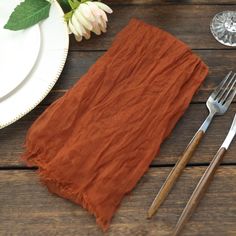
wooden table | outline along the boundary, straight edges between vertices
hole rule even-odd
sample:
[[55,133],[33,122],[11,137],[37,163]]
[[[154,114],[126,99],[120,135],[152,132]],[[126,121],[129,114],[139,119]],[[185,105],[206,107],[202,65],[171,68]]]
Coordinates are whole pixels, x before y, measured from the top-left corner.
[[[160,155],[153,162],[148,172],[142,179],[132,193],[124,199],[112,222],[111,228],[106,235],[138,235],[142,236],[151,235],[156,236],[169,235],[197,182],[206,168],[225,136],[236,111],[236,103],[232,104],[226,115],[215,119],[206,136],[177,184],[157,215],[151,220],[146,220],[146,212],[154,197],[176,161],[178,156],[183,150],[208,113],[204,103],[210,93],[229,70],[236,69],[236,51],[231,48],[227,48],[216,42],[209,31],[209,24],[215,13],[230,9],[236,10],[236,0],[125,0],[107,0],[114,10],[114,14],[110,18],[108,33],[98,37],[94,36],[91,40],[77,44],[72,38],[67,62],[64,70],[58,82],[44,101],[29,114],[14,124],[0,131],[0,236],[15,235],[23,236],[32,235],[36,236],[41,235],[45,236],[58,235],[69,236],[104,235],[95,223],[95,219],[79,206],[51,194],[39,182],[35,168],[28,168],[18,160],[23,150],[22,146],[26,132],[35,119],[56,99],[64,94],[109,47],[114,36],[132,17],[140,18],[147,22],[161,27],[185,42],[209,65],[210,72],[208,77],[194,98],[187,112],[177,125],[169,139],[162,146]],[[233,143],[215,177],[214,181],[193,217],[184,230],[183,235],[224,236],[236,235],[236,145]]]

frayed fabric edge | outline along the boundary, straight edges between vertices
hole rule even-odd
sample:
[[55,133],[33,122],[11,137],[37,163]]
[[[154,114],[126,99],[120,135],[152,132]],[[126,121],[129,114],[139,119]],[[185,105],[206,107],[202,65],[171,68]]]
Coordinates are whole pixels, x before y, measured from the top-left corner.
[[96,219],[96,223],[100,226],[104,233],[105,232],[107,231],[110,225],[110,220],[108,221],[100,217],[96,209],[90,201],[88,197],[85,193],[76,192],[71,190],[70,187],[62,184],[55,179],[49,178],[44,172],[46,168],[46,164],[41,161],[42,159],[40,153],[41,153],[39,149],[35,149],[35,151],[29,151],[29,150],[22,155],[20,159],[23,162],[28,166],[30,167],[35,166],[39,167],[38,172],[37,170],[42,185],[46,186],[50,193],[56,194],[61,197],[69,200],[81,206],[85,209],[92,215],[94,215]]
[[94,205],[91,202],[86,194],[84,193],[73,191],[68,185],[60,183],[55,179],[49,178],[44,172],[43,174],[44,171],[39,170],[39,175],[41,183],[46,186],[49,191],[50,192],[57,195],[61,197],[69,200],[81,206],[85,209],[92,215],[94,215],[96,219],[96,223],[97,223],[105,233],[108,229],[110,225],[110,220],[108,221],[99,216],[99,214],[96,209]]
[[[41,153],[39,149],[35,149],[35,151],[27,151],[21,156],[20,160],[26,164],[26,165],[30,167],[35,166],[39,167],[38,172],[40,179],[41,183],[52,193],[56,194],[73,202],[80,205],[96,218],[96,222],[101,228],[105,233],[108,229],[110,225],[110,220],[108,221],[100,217],[95,208],[88,198],[86,194],[72,191],[69,187],[65,186],[64,186],[56,180],[50,178],[43,173],[46,168],[46,164],[41,161],[42,159],[40,153]],[[52,185],[56,186],[57,191],[55,191],[55,187],[52,187]]]
[[[95,216],[97,225],[106,233],[109,228],[112,217],[108,220],[103,219],[96,210],[95,206],[91,202],[86,194],[78,191],[74,191],[70,188],[69,184],[64,184],[53,178],[50,178],[46,173],[46,164],[42,160],[42,154],[39,149],[35,149],[35,151],[27,151],[21,156],[21,160],[28,166],[35,166],[39,168],[37,172],[38,173],[41,184],[47,187],[48,191],[61,197],[71,201],[81,206],[88,211],[91,215]],[[132,188],[127,191],[122,198],[130,193],[134,188],[140,180],[145,173],[150,169],[148,164],[144,170],[143,167],[141,173],[138,177],[133,183]],[[121,202],[116,206],[116,210],[117,209]],[[150,164],[153,159],[151,157]],[[33,157],[36,155],[38,157]]]

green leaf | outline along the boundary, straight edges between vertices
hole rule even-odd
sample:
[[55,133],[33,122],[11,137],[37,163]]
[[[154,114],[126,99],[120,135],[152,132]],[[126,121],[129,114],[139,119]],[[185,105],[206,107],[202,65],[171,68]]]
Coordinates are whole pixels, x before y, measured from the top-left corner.
[[45,19],[49,16],[49,13],[51,4],[49,1],[45,0],[26,0],[23,2],[15,8],[13,13],[11,15],[7,23],[4,27],[6,29],[14,30],[15,31],[25,29],[32,26]]
[[77,0],[68,0],[68,3],[73,10],[77,8],[80,4],[81,2]]
[[71,10],[70,3],[69,5],[68,0],[58,0],[58,2],[64,11],[65,12],[69,12]]

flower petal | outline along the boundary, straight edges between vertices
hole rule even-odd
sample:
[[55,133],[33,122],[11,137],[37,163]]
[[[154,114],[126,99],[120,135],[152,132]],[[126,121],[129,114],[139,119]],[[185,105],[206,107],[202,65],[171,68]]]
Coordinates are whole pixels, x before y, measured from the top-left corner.
[[99,21],[99,26],[102,32],[105,33],[106,31],[107,26],[106,21],[105,22],[102,18],[100,22]]
[[69,23],[67,24],[68,34],[72,34],[72,32],[69,26]]
[[91,10],[87,4],[83,3],[81,4],[80,4],[78,8],[81,13],[87,18],[89,19],[90,18],[92,14]]
[[101,11],[100,13],[101,9],[98,7],[97,6],[97,5],[92,2],[89,1],[85,3],[89,6],[89,7],[93,15],[97,18],[99,16],[101,16]]
[[80,12],[81,11],[75,11],[75,13],[74,13],[77,19],[82,25],[83,26],[85,26],[83,27],[89,30],[91,30],[93,26],[92,25],[89,20],[86,19]]
[[95,21],[99,24],[103,24],[104,20],[103,20],[102,16],[98,16],[97,19],[97,21]]
[[114,12],[113,11],[110,7],[105,4],[101,2],[92,2],[95,4],[101,9],[110,14]]
[[99,9],[100,11],[100,13],[103,19],[107,22],[108,20],[107,16],[105,12],[103,10]]
[[81,35],[83,35],[83,32],[79,22],[78,21],[75,16],[76,15],[73,15],[71,21],[76,31]]
[[106,28],[99,24],[100,28],[100,29],[104,34],[106,32]]
[[82,41],[82,36],[80,35],[75,35],[76,42],[77,41],[79,42]]
[[90,31],[86,30],[86,34],[84,34],[85,39],[88,39],[86,40],[90,39],[91,35]]
[[107,17],[105,12],[98,7],[97,5],[92,2],[86,2],[90,8],[93,14],[96,18],[98,20],[99,20],[98,17],[101,16],[102,16],[102,18],[106,21],[108,21]]
[[79,33],[79,34],[83,36],[86,32],[86,29],[84,27],[76,17],[75,14],[72,16],[72,22],[75,28]]
[[92,15],[92,11],[88,8],[90,7],[87,8],[90,10],[91,14],[88,16],[90,17],[86,17],[85,13],[84,15],[83,7],[81,8],[80,6],[84,4],[80,4],[79,8],[78,9],[79,13],[86,19],[91,22],[97,21],[96,20],[93,14]]
[[93,26],[92,33],[93,31],[96,35],[100,35],[101,34],[101,30],[97,22],[93,22]]
[[73,34],[78,35],[79,34],[73,25],[70,19],[68,25],[68,26],[70,30]]

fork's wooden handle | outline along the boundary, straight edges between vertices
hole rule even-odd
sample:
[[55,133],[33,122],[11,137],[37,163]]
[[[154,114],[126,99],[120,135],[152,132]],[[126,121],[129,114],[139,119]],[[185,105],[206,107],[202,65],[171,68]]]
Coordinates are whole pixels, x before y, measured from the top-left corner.
[[176,164],[170,173],[165,182],[161,188],[159,192],[155,198],[151,206],[148,211],[148,218],[151,218],[156,212],[168,195],[176,181],[179,177],[183,171],[185,167],[189,161],[195,150],[199,144],[204,134],[205,133],[201,130],[196,133],[196,134],[187,147],[182,156],[181,156]]
[[218,167],[226,151],[226,149],[221,147],[206,170],[199,182],[188,202],[186,206],[181,215],[177,224],[173,235],[176,236],[180,233],[188,219],[189,219],[199,203],[211,182]]

